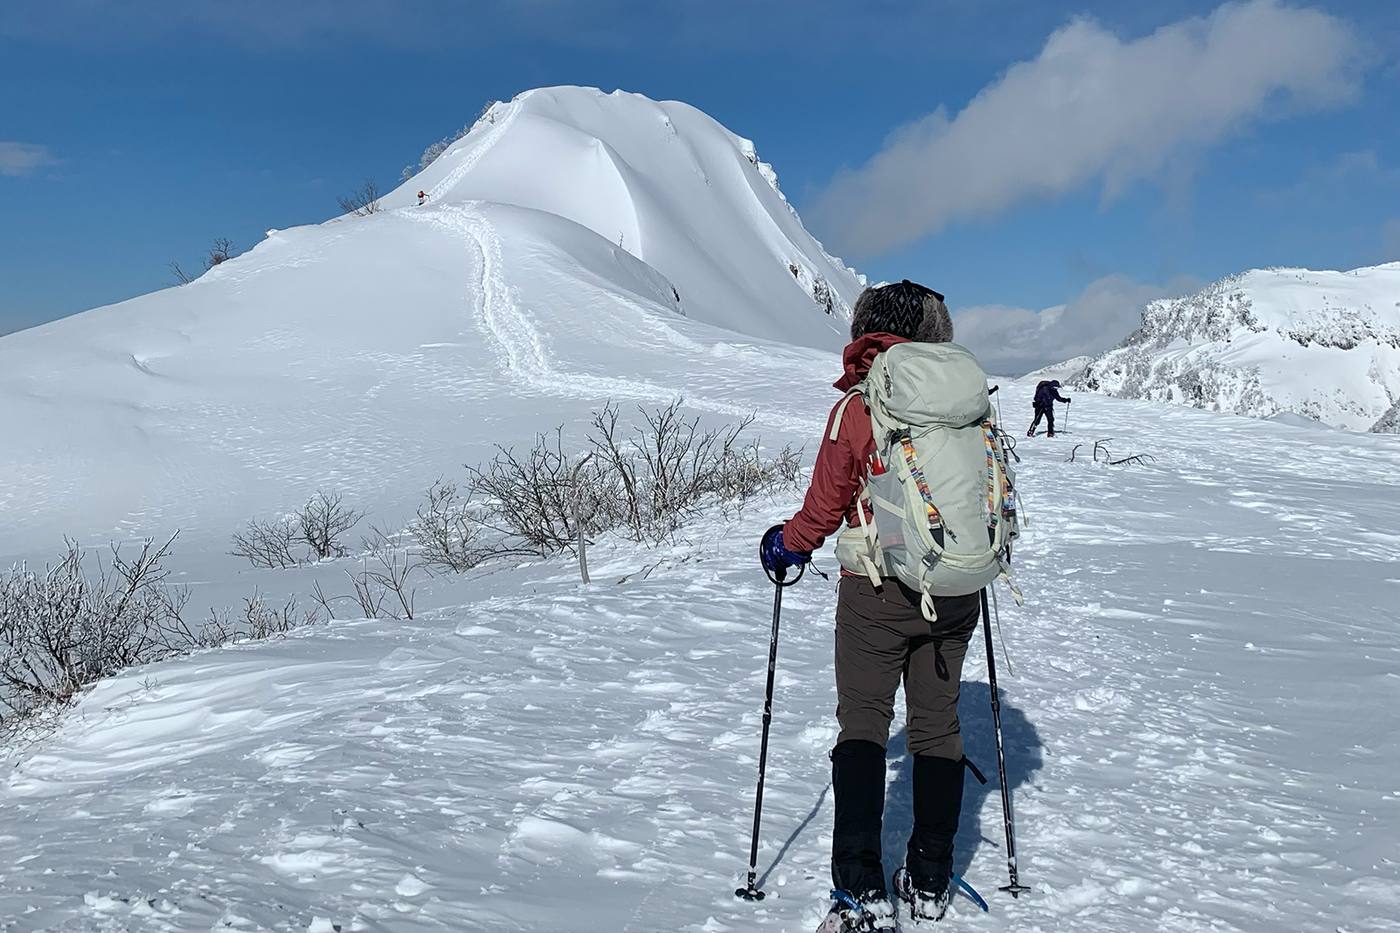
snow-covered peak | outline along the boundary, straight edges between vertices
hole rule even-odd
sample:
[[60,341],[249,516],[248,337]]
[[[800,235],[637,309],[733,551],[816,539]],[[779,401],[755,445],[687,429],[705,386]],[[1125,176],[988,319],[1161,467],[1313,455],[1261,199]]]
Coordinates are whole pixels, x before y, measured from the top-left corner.
[[1152,301],[1143,310],[1143,325],[1118,347],[1089,362],[1072,381],[1082,386],[1117,396],[1164,400],[1265,418],[1286,411],[1349,430],[1383,430],[1386,415],[1400,400],[1400,262],[1342,272],[1286,268],[1253,270],[1221,279],[1190,296]]
[[485,201],[521,206],[555,214],[581,224],[656,269],[674,285],[682,314],[748,334],[829,349],[839,348],[861,282],[856,274],[828,254],[805,229],[779,189],[774,171],[759,159],[753,143],[733,133],[696,108],[674,101],[657,102],[639,94],[574,87],[536,88],[489,109],[466,136],[454,143],[433,163],[382,200],[386,208],[415,207],[420,189],[431,204]]

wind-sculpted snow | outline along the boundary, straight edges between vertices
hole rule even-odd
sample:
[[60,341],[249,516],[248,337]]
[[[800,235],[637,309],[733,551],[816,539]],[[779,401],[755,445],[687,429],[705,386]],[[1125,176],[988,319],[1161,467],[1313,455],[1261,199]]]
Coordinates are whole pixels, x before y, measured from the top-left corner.
[[425,170],[382,199],[386,207],[415,206],[417,190],[426,190],[431,204],[487,201],[532,208],[573,220],[652,266],[674,286],[684,314],[748,334],[831,350],[839,349],[862,280],[832,256],[807,232],[778,187],[776,173],[759,159],[753,143],[732,133],[703,113],[683,103],[652,101],[640,95],[573,87],[536,89],[490,109],[474,127]]
[[1074,384],[1121,397],[1144,398],[1262,417],[1291,412],[1349,430],[1381,430],[1384,414],[1400,401],[1400,263],[1342,273],[1290,269],[1258,270],[1222,279],[1192,296],[1150,302],[1143,311],[1143,325],[1118,348],[1101,355],[1071,376]]
[[[286,930],[617,931],[811,931],[827,891],[832,802],[826,753],[835,739],[831,661],[832,586],[813,577],[786,594],[759,873],[769,898],[754,906],[731,895],[746,863],[772,590],[753,563],[754,535],[797,505],[795,499],[755,504],[739,518],[711,514],[673,546],[650,550],[608,538],[594,548],[593,584],[583,587],[568,559],[431,581],[414,622],[351,621],[131,672],[98,685],[49,737],[22,751],[0,783],[0,929],[70,931]],[[1394,858],[1400,647],[1393,611],[1400,589],[1400,448],[1393,439],[1324,432],[1146,403],[1106,399],[1078,403],[1071,434],[1019,444],[1030,529],[1016,559],[1028,606],[1002,601],[1004,722],[1023,876],[1035,890],[1016,902],[994,891],[1005,877],[998,789],[967,782],[957,865],[993,902],[986,917],[958,901],[953,926],[1026,931],[1273,931],[1287,929],[1391,930],[1400,905],[1400,866]],[[960,713],[970,756],[996,780],[980,634],[965,673]],[[891,869],[909,829],[910,760],[895,722],[885,839]],[[788,395],[794,420],[779,440],[814,438],[834,392],[806,383]],[[1069,445],[1111,435],[1114,453],[1150,453],[1156,461],[1132,468],[1065,460]],[[1030,384],[1003,385],[1007,415],[1029,408]],[[303,571],[288,571],[281,586],[309,585]]]

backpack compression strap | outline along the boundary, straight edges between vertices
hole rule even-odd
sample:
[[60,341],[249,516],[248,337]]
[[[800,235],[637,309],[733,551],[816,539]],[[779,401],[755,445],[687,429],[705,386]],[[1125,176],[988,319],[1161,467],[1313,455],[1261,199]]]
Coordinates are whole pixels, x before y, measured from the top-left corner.
[[849,404],[853,398],[859,396],[863,397],[864,393],[860,387],[856,386],[848,391],[836,408],[828,436],[828,441],[833,442],[837,440],[842,419]]
[[[883,584],[878,567],[873,558],[878,552],[878,546],[875,530],[871,527],[866,515],[867,509],[873,516],[873,506],[870,502],[868,487],[863,481],[861,487],[856,496],[855,511],[868,553],[862,554],[860,558],[867,577],[878,590]],[[854,398],[865,396],[862,388],[858,385],[848,391],[836,408],[828,436],[828,441],[834,443],[838,438],[841,423],[847,408]]]

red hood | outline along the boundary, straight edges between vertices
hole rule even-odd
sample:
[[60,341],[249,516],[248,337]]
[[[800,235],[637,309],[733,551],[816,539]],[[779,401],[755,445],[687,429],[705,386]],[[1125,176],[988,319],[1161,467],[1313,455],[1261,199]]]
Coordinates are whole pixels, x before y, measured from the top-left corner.
[[847,345],[843,352],[844,375],[833,385],[845,393],[864,379],[877,355],[892,346],[909,341],[903,337],[883,332],[866,334]]

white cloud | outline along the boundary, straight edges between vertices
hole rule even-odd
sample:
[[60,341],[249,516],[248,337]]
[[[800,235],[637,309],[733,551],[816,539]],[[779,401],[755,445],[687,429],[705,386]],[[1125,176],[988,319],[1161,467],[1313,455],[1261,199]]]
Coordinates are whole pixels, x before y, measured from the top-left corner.
[[1016,64],[951,119],[943,108],[899,129],[864,167],[838,175],[807,212],[827,243],[843,253],[870,255],[889,250],[958,220],[989,216],[1026,200],[1056,196],[1097,180],[1108,197],[1169,167],[1173,160],[1189,155],[1261,121],[1343,102],[1356,92],[1361,43],[1347,23],[1322,11],[1284,6],[1274,0],[1251,0],[1222,6],[1208,16],[1167,25],[1143,38],[1123,40],[1090,19],[1078,19],[1051,34],[1037,59]]
[[56,161],[45,146],[11,141],[0,141],[0,175],[15,177],[30,174],[37,169],[52,164]]
[[1003,305],[976,306],[953,311],[955,339],[972,350],[989,373],[1015,375],[1082,355],[1100,352],[1114,346],[1140,325],[1142,307],[1153,299],[1186,293],[1200,286],[1195,280],[1179,279],[1166,286],[1138,283],[1122,275],[1111,275],[1095,280],[1070,302],[1038,311]]

